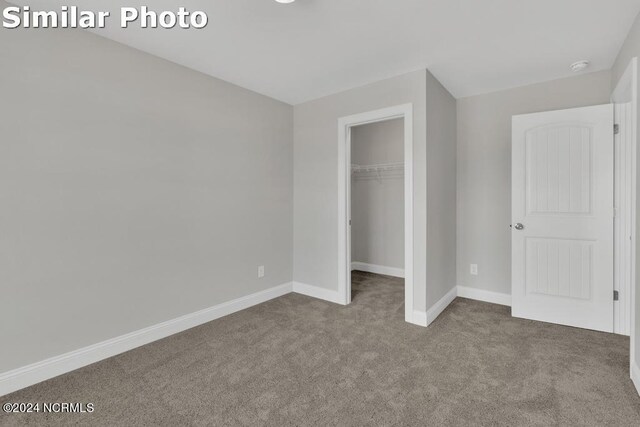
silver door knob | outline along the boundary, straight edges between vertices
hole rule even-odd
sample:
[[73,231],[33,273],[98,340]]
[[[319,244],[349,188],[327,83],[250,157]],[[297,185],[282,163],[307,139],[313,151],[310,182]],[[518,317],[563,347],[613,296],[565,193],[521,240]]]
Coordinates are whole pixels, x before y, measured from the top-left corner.
[[514,226],[515,229],[518,230],[522,230],[524,229],[524,225],[520,223],[516,223]]

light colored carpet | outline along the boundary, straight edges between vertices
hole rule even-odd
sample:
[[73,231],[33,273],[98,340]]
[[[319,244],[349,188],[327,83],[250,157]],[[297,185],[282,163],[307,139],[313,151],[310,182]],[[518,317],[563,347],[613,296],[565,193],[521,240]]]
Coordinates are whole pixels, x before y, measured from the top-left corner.
[[346,308],[299,295],[288,295],[1,398],[0,402],[94,402],[96,409],[92,415],[0,415],[1,425],[92,425],[115,426],[156,425],[168,426],[189,425],[481,425],[561,425],[640,426],[640,400],[628,377],[628,339],[619,336],[511,318],[509,308],[458,298],[427,330],[403,322],[403,280],[365,273],[354,273],[354,302]]

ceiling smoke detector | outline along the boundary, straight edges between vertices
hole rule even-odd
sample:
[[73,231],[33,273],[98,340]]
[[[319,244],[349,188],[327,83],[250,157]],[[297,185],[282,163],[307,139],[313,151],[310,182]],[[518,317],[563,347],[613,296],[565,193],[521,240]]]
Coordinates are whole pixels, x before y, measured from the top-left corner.
[[571,64],[570,69],[574,72],[580,72],[586,69],[590,64],[591,63],[587,60],[581,60]]

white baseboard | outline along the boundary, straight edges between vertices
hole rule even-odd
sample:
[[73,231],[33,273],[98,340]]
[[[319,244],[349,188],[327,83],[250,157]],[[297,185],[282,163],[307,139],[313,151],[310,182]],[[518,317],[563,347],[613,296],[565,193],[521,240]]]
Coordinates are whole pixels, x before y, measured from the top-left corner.
[[[77,350],[23,367],[0,374],[0,396],[4,395],[133,349],[253,306],[284,295],[293,292],[339,304],[345,304],[337,291],[296,282],[284,284],[196,312]],[[511,295],[459,286],[453,289],[427,311],[414,310],[412,323],[422,326],[427,326],[458,296],[498,304],[511,306]],[[635,364],[631,377],[640,393],[640,370]],[[393,275],[387,272],[379,274]]]
[[338,304],[345,305],[345,303],[339,294],[338,290],[331,290],[324,288],[319,287],[298,282],[293,282],[293,292],[307,296],[319,299]]
[[407,322],[420,326],[427,327],[454,301],[457,295],[457,288],[454,287],[444,296],[430,308],[426,311],[418,310],[413,310],[412,317],[411,319],[406,319]]
[[373,273],[402,278],[404,278],[405,274],[404,269],[384,266],[371,264],[360,262],[355,262],[355,261],[351,263],[351,270],[355,270]]
[[0,374],[0,397],[7,394],[80,368],[186,330],[253,306],[284,295],[290,293],[293,288],[292,282],[281,285],[224,303],[183,316],[77,350],[23,367]]
[[511,306],[511,295],[502,293],[500,293],[473,288],[461,286],[457,286],[457,296],[470,299],[486,302],[507,306]]
[[411,323],[419,326],[426,327],[428,326],[427,319],[427,312],[420,310],[413,310],[412,319],[404,319],[409,323]]
[[452,289],[430,308],[426,311],[426,325],[429,325],[454,301],[457,296],[457,288],[453,287]]
[[631,378],[634,385],[639,395],[640,395],[640,368],[636,363],[632,363],[631,370]]

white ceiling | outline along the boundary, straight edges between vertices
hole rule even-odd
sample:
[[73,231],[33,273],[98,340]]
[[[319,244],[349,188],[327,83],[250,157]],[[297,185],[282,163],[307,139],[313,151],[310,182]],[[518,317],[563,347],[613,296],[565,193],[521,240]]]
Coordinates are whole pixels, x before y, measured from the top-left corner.
[[[291,104],[296,104],[350,88],[426,67],[458,98],[569,76],[569,65],[576,60],[589,59],[593,63],[588,71],[610,69],[640,7],[640,0],[300,0],[286,6],[270,0],[77,0],[72,3],[88,10],[107,10],[113,13],[107,29],[95,31],[103,36]],[[119,27],[119,7],[147,5],[154,10],[176,10],[180,6],[208,12],[209,24],[205,30],[142,30],[136,27],[124,30]],[[57,0],[18,0],[14,2],[51,9],[69,3]]]

